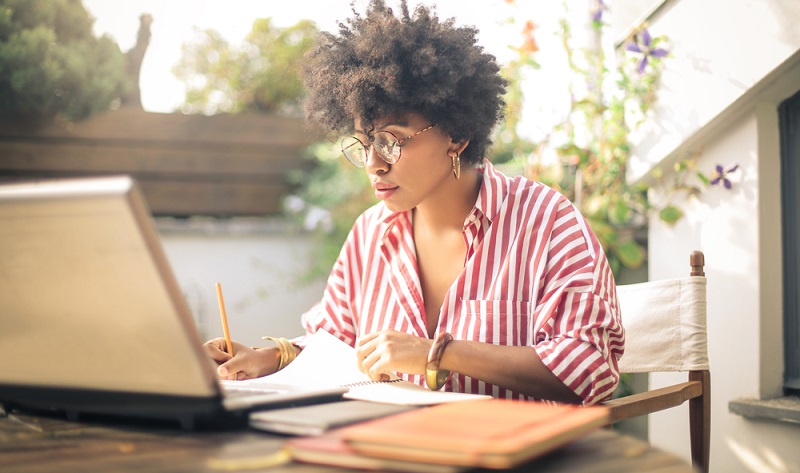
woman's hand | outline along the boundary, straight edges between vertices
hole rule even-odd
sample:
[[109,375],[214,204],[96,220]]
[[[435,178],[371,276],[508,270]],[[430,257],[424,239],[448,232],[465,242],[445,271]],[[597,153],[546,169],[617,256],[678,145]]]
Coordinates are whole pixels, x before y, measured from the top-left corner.
[[360,370],[365,373],[373,380],[388,380],[390,375],[399,372],[409,374],[424,374],[427,362],[427,356],[432,344],[432,340],[393,330],[385,330],[365,335],[359,339],[356,346],[357,361]]
[[224,338],[217,338],[206,342],[203,346],[207,354],[218,364],[217,373],[221,379],[240,380],[255,378],[271,374],[277,371],[280,356],[276,347],[255,350],[238,342],[233,342],[234,357],[226,352],[226,343]]

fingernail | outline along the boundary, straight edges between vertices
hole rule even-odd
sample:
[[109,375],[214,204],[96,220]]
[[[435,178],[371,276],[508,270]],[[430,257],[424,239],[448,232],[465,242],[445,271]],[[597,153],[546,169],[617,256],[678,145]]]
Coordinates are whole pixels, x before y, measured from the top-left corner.
[[222,366],[219,366],[218,369],[218,374],[221,376],[226,376],[228,375],[228,371],[226,367]]

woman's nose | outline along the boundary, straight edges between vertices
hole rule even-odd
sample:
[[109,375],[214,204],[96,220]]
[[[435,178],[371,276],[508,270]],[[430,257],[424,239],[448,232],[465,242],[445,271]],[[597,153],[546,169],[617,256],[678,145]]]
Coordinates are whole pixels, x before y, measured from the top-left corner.
[[375,146],[371,146],[365,150],[365,168],[370,172],[374,174],[380,171],[386,172],[388,170],[389,164],[381,158],[375,149]]

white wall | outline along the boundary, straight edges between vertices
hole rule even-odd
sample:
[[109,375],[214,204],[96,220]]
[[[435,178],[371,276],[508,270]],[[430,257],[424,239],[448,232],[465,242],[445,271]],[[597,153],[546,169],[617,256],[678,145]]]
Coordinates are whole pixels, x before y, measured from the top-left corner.
[[311,242],[308,236],[291,231],[287,225],[275,221],[234,219],[187,222],[160,220],[158,225],[165,251],[196,320],[202,337],[208,339],[223,336],[215,288],[215,282],[221,282],[231,337],[245,344],[266,346],[270,343],[260,340],[263,335],[292,337],[304,334],[299,316],[321,298],[324,280],[305,284],[299,282],[308,265]]
[[637,146],[630,174],[637,178],[650,170],[653,165],[676,150],[710,123],[735,101],[747,93],[779,65],[800,49],[800,0],[672,0],[660,14],[648,23],[653,36],[665,35],[669,38],[671,54],[664,72],[655,110],[658,119],[649,121],[636,138]]
[[[649,235],[649,266],[651,280],[688,275],[688,255],[695,248],[705,252],[708,283],[708,317],[709,351],[712,379],[711,471],[800,472],[800,426],[748,420],[728,412],[728,403],[736,398],[759,398],[762,366],[780,364],[781,360],[768,360],[761,356],[763,344],[781,345],[781,333],[765,334],[761,331],[761,318],[780,319],[780,311],[765,313],[761,310],[761,282],[758,276],[760,270],[758,138],[756,117],[753,112],[732,123],[725,135],[706,142],[699,166],[703,168],[738,163],[741,167],[741,181],[736,183],[733,190],[715,189],[706,192],[700,199],[680,203],[688,216],[672,228],[652,220]],[[678,412],[674,410],[650,416],[649,437],[653,444],[689,458],[688,423],[688,407],[684,405]],[[685,378],[685,373],[675,375],[652,375],[651,388]]]
[[[776,172],[763,173],[778,164],[777,150],[763,140],[778,138],[762,127],[764,109],[776,110],[761,104],[728,125],[725,133],[703,142],[704,148],[699,164],[701,168],[737,163],[742,166],[741,178],[732,191],[717,189],[705,192],[700,199],[680,203],[688,216],[672,228],[653,220],[650,229],[650,279],[661,279],[687,274],[688,254],[694,248],[705,252],[709,302],[708,311],[709,352],[712,376],[712,439],[711,458],[712,472],[800,472],[800,426],[775,422],[749,420],[728,412],[728,402],[740,398],[758,398],[779,395],[782,370],[782,344],[780,296],[780,265],[773,262],[780,260],[779,196],[775,192],[778,187]],[[649,436],[653,444],[689,458],[688,427],[688,409],[685,405],[679,413],[672,411],[651,416]],[[686,375],[652,375],[652,388]]]
[[[688,254],[696,248],[705,252],[708,283],[709,350],[712,378],[711,469],[717,472],[800,472],[800,425],[748,419],[727,412],[729,401],[739,398],[766,398],[779,395],[782,372],[782,342],[779,159],[776,105],[800,89],[800,2],[793,0],[678,0],[652,21],[652,32],[670,36],[673,47],[658,97],[659,105],[646,133],[641,134],[636,151],[640,176],[656,163],[669,163],[699,152],[698,169],[710,175],[716,165],[741,165],[732,191],[712,187],[695,200],[679,202],[687,216],[672,228],[654,219],[649,226],[649,279],[671,278],[688,274]],[[652,444],[689,458],[688,406],[651,416],[649,434]],[[651,388],[686,375],[652,375]]]

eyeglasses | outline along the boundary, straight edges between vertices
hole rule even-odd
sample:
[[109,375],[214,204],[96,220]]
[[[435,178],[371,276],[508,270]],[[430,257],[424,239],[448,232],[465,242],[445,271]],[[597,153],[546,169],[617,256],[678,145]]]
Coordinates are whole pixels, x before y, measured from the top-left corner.
[[433,124],[417,132],[402,139],[398,139],[396,135],[388,131],[379,131],[374,134],[370,145],[365,145],[357,138],[352,136],[343,138],[341,142],[341,148],[343,153],[350,163],[357,167],[364,168],[368,159],[369,148],[372,147],[376,154],[384,161],[389,164],[394,164],[398,162],[401,156],[401,151],[403,143],[424,132],[432,128],[437,125]]

